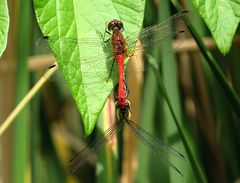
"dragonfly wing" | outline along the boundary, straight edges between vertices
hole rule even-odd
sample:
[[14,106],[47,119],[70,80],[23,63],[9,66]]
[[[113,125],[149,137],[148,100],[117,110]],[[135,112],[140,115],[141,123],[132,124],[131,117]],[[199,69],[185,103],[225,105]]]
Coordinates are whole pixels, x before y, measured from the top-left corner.
[[[111,58],[113,58],[112,49],[110,42],[104,42],[99,38],[78,38],[62,37],[48,36],[44,36],[45,39],[50,43],[51,47],[52,50],[55,55],[60,55],[62,59],[66,59],[70,61],[74,58],[79,58],[79,61],[84,64],[93,63],[93,62],[96,64],[101,63],[103,59],[108,60]],[[91,56],[84,56],[89,54],[83,54],[82,52],[86,53],[94,50],[94,56],[92,53]],[[69,50],[70,54],[66,54]]]
[[164,152],[169,153],[181,159],[185,160],[184,154],[183,156],[180,152],[179,152],[170,146],[166,144],[160,140],[155,138],[151,133],[145,130],[142,126],[137,124],[132,121],[129,121],[129,125],[133,126],[135,129],[139,131],[138,133],[146,138],[146,140],[147,140],[157,147],[159,150],[160,151],[166,151]]
[[[111,70],[114,61],[114,57],[112,53],[112,48],[109,42],[105,43],[106,42],[101,42],[101,39],[94,38],[92,39],[86,38],[82,38],[79,40],[74,38],[64,37],[44,36],[45,40],[49,42],[52,50],[55,56],[63,62],[59,63],[61,70],[70,70],[70,67],[77,71],[78,70],[83,75],[81,80],[83,85],[87,85],[94,84],[100,82],[105,82],[109,79],[115,80],[112,82],[116,84],[117,72],[117,67],[113,67],[113,70]],[[95,53],[93,54],[86,54],[90,51]],[[110,72],[112,77],[110,79]]]
[[117,121],[110,127],[105,131],[103,136],[99,138],[93,143],[89,146],[85,148],[74,156],[70,161],[69,164],[69,173],[71,174],[77,171],[90,157],[93,153],[97,152],[100,146],[106,143],[110,140],[112,139],[112,137],[122,129],[123,124],[121,121]]
[[179,30],[177,29],[175,24],[180,21],[182,17],[186,15],[187,12],[180,12],[173,15],[159,24],[147,27],[143,29],[134,32],[127,37],[125,41],[129,43],[128,47],[129,53],[133,53],[136,48],[135,47],[137,40],[140,40],[141,44],[141,47],[146,48],[144,47],[158,46],[159,43],[162,43],[163,46],[163,40],[169,40],[173,38],[176,38],[179,34],[183,32],[183,30]]
[[62,37],[56,39],[49,36],[48,42],[55,56],[61,72],[70,90],[83,117],[84,126],[87,133],[90,133],[93,128],[100,113],[107,98],[111,92],[115,85],[117,78],[117,73],[112,73],[110,78],[107,83],[105,79],[109,77],[112,64],[112,53],[105,54],[105,49],[100,41],[96,47],[87,47],[88,43],[82,42],[77,41]]
[[[161,59],[162,58],[166,59],[168,56],[169,48],[171,48],[172,39],[178,39],[177,44],[174,44],[174,50],[175,50],[181,45],[183,41],[184,40],[179,37],[184,34],[181,34],[185,32],[181,29],[177,28],[175,24],[178,23],[178,24],[184,22],[180,19],[187,13],[185,12],[180,12],[170,17],[161,23],[156,25],[150,26],[138,31],[136,31],[131,34],[126,38],[128,54],[131,58],[131,55],[133,59],[130,59],[128,65],[132,66],[134,67],[128,67],[128,73],[132,73],[141,72],[148,69],[148,64],[144,64],[142,59],[134,59],[134,57],[138,57],[139,53],[144,53],[144,51],[159,51],[162,55]],[[131,62],[135,62],[132,65]],[[139,40],[139,45],[138,43]]]
[[70,43],[78,45],[84,44],[88,46],[89,47],[98,47],[100,43],[103,47],[105,43],[105,41],[102,37],[98,37],[88,38],[93,36],[89,35],[87,36],[89,37],[82,37],[78,38],[61,36],[62,37],[51,35],[44,35],[46,36],[42,36],[38,41],[39,42],[44,41],[44,40],[56,42],[59,41],[63,42],[67,44]]
[[159,140],[157,139],[151,134],[144,129],[139,125],[138,125],[132,121],[128,120],[127,123],[130,128],[139,139],[147,146],[158,156],[168,165],[176,171],[181,175],[183,175],[179,169],[167,159],[164,155],[164,153],[169,153],[174,155],[182,159],[185,159],[185,157],[180,153],[171,147],[165,144]]

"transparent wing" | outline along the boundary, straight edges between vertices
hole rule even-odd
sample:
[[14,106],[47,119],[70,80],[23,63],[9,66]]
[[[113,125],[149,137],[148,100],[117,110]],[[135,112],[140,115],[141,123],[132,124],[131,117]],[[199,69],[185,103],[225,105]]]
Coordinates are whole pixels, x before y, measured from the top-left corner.
[[[106,82],[112,79],[115,84],[117,72],[117,68],[112,54],[112,47],[107,43],[102,43],[100,38],[91,38],[93,39],[84,38],[80,39],[82,40],[66,37],[43,36],[42,42],[45,41],[45,45],[47,45],[47,41],[51,46],[50,48],[58,60],[62,61],[58,63],[62,69],[69,70],[68,67],[74,68],[74,70],[82,74],[85,78],[92,78],[88,80],[82,80],[83,85],[88,85],[93,83]],[[111,70],[113,63],[114,63],[113,70]],[[112,76],[110,79],[109,77],[111,72]],[[104,46],[101,45],[104,44]]]
[[184,31],[182,30],[178,30],[176,27],[176,23],[180,21],[181,21],[182,23],[181,18],[187,14],[187,11],[183,11],[175,14],[170,17],[162,22],[162,23],[144,28],[145,29],[138,30],[132,33],[128,36],[126,37],[126,41],[128,44],[128,48],[131,54],[132,52],[136,43],[138,39],[139,40],[140,40],[142,48],[152,46],[156,44],[162,42],[160,41],[167,38],[170,39],[174,38],[180,33]]
[[[181,19],[182,17],[186,15],[187,12],[182,12],[175,14],[162,22],[162,23],[144,28],[145,29],[138,30],[129,35],[126,39],[127,44],[128,56],[139,57],[137,56],[139,53],[143,53],[147,50],[153,51],[160,53],[164,53],[161,58],[166,58],[168,54],[167,55],[170,44],[168,43],[172,43],[172,40],[178,40],[174,47],[175,50],[178,49],[183,42],[183,39],[181,39],[181,35],[185,35],[185,32],[183,27],[184,23]],[[127,72],[130,73],[134,73],[143,71],[148,69],[148,63],[143,63],[142,59],[137,59],[139,60],[133,59],[134,62],[137,62],[133,64],[130,64],[132,61],[130,58],[129,62],[129,65],[134,66],[134,67],[129,68]],[[138,40],[140,44],[135,44],[137,43]]]
[[[59,67],[68,70],[67,66],[68,67],[73,67],[80,72],[82,71],[85,78],[89,77],[91,80],[83,80],[83,84],[86,85],[93,83],[103,82],[108,80],[110,73],[115,75],[113,75],[112,79],[116,79],[117,67],[113,67],[113,70],[111,69],[113,64],[117,65],[114,61],[113,53],[111,43],[111,41],[105,42],[102,36],[91,38],[84,38],[86,37],[78,38],[64,37],[48,36],[44,36],[45,40],[49,42],[54,53],[59,59],[63,60],[62,65]],[[127,43],[128,55],[131,56],[136,52],[143,52],[144,48],[154,46],[154,49],[163,49],[166,47],[165,44],[169,39],[176,38],[182,31],[178,31],[174,26],[176,22],[180,20],[180,18],[186,14],[186,12],[181,12],[172,16],[158,25],[154,25],[140,30],[135,31],[126,38]],[[139,58],[135,64],[134,69],[129,68],[127,72],[130,73],[137,73],[141,72],[149,67],[143,63]],[[140,39],[141,45],[136,46],[136,42]]]
[[105,131],[103,136],[99,138],[93,143],[89,146],[85,148],[74,156],[70,161],[69,164],[69,173],[71,174],[73,173],[82,166],[93,153],[97,152],[100,146],[106,143],[110,140],[111,140],[113,136],[119,132],[122,128],[123,127],[123,123],[121,121],[117,121],[110,127]]
[[[78,38],[62,37],[48,36],[44,36],[43,39],[47,40],[50,44],[50,46],[51,44],[54,52],[55,50],[60,48],[64,51],[62,57],[64,58],[66,57],[65,52],[66,51],[71,50],[72,52],[76,50],[80,51],[79,52],[84,50],[86,52],[89,50],[93,50],[96,52],[90,56],[79,55],[80,57],[79,61],[83,64],[87,64],[93,61],[96,65],[97,64],[103,61],[100,60],[106,60],[107,62],[113,59],[112,47],[110,43],[110,41],[106,42],[100,38]],[[58,54],[62,54],[58,51],[57,52]],[[74,56],[75,55],[71,56],[74,57]]]
[[128,120],[126,122],[130,128],[139,139],[147,146],[159,157],[168,165],[176,171],[181,175],[183,176],[183,175],[180,170],[165,157],[164,154],[167,153],[171,154],[181,159],[185,160],[185,157],[180,153],[171,147],[167,145],[161,141],[157,139],[143,128],[132,121]]

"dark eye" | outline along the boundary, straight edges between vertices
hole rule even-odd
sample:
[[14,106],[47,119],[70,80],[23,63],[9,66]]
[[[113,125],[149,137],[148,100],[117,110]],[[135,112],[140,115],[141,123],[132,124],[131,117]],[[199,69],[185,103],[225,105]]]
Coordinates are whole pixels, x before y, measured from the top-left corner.
[[110,31],[114,25],[115,24],[114,21],[110,21],[112,22],[109,22],[108,27],[109,32]]

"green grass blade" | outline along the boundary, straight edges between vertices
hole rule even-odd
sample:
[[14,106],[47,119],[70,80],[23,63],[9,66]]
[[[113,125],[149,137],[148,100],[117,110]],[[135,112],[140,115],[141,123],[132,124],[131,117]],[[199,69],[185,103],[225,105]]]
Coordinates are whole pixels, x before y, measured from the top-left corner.
[[[157,89],[156,82],[153,72],[149,71],[146,77],[145,82],[143,94],[143,98],[142,107],[141,111],[143,111],[140,119],[141,119],[141,124],[144,128],[146,130],[152,133],[153,131],[154,125],[153,127],[155,116],[155,110]],[[145,145],[139,142],[138,153],[138,167],[135,180],[139,183],[144,183],[149,181],[150,174],[155,172],[150,170],[154,169],[153,168],[151,162],[151,154],[150,150],[145,147]]]
[[51,121],[48,120],[44,114],[50,111],[46,112],[48,108],[44,108],[44,112],[41,111],[41,104],[40,100],[42,95],[37,95],[34,99],[32,104],[32,116],[34,116],[31,130],[31,174],[31,179],[33,183],[51,182],[66,183],[66,172],[63,168],[55,148],[55,144],[53,142],[51,134],[52,126],[50,125]]
[[[30,2],[26,0],[27,1],[21,1],[19,9],[20,11],[19,18],[20,24],[18,33],[17,56],[17,64],[16,87],[16,104],[20,101],[27,92],[29,88],[29,75],[27,65],[27,60],[29,55],[30,43],[30,6]],[[28,163],[28,149],[29,135],[28,131],[29,127],[29,109],[27,105],[21,112],[15,122],[14,130],[14,134],[13,143],[14,141],[13,150],[13,183],[25,183],[26,170]]]
[[[168,40],[170,41],[166,42],[164,50],[160,50],[161,54],[161,61],[159,64],[161,68],[162,77],[162,83],[166,89],[166,91],[173,109],[176,116],[179,121],[178,122],[182,129],[184,134],[184,125],[182,121],[183,117],[179,95],[180,95],[178,84],[178,80],[176,60],[172,48],[172,40]],[[177,150],[182,153],[184,152],[184,148],[181,143],[178,130],[179,130],[174,122],[174,119],[167,103],[163,101],[163,113],[165,120],[164,119],[165,129],[165,133],[166,137],[174,137],[179,140],[170,145]],[[178,159],[169,155],[169,160],[174,163],[175,166],[180,170],[184,177],[180,177],[173,169],[169,169],[169,178],[170,182],[188,182],[189,178],[192,174],[191,167],[189,162],[185,162],[180,159]],[[158,7],[159,15],[159,19],[165,19],[170,16],[169,7],[169,1],[165,1]],[[188,142],[189,149],[191,148],[193,151],[193,146],[190,146],[189,140],[190,141],[189,137],[185,133],[185,137]],[[193,156],[196,155],[192,152]]]
[[148,60],[150,63],[152,70],[153,68],[154,73],[157,78],[159,88],[159,92],[164,98],[171,114],[175,123],[177,130],[184,146],[185,150],[187,154],[188,159],[190,162],[197,181],[202,183],[206,182],[206,179],[200,166],[193,154],[190,148],[189,142],[187,140],[184,130],[181,126],[179,121],[175,113],[169,98],[165,88],[162,82],[162,78],[159,72],[159,69],[157,65],[156,64],[155,60],[152,56],[148,55]]

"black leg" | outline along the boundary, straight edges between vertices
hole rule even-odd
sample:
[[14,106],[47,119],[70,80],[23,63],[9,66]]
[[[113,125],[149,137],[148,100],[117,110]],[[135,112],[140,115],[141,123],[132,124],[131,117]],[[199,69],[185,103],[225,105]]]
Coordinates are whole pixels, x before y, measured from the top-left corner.
[[112,35],[111,32],[108,31],[108,30],[104,31],[110,35]]
[[104,41],[104,37],[102,33],[99,31],[96,32],[100,35],[100,36],[102,40],[103,41]]
[[[104,35],[100,32],[98,31],[97,32],[100,36],[103,44],[104,43],[103,47],[104,46],[106,46],[105,43],[108,43],[106,42],[110,41],[110,39],[109,37],[106,41],[105,38],[105,32]],[[104,31],[108,33],[110,32]]]
[[[104,40],[105,38],[105,33],[104,35],[104,39],[103,39],[106,44],[109,40],[110,42],[110,38],[106,39],[108,40]],[[112,34],[107,30],[104,32],[107,33],[110,35]]]
[[[105,22],[105,28],[104,39],[105,37],[106,32],[107,34],[112,35],[111,32],[108,31],[108,24],[109,23]],[[105,43],[109,41],[110,39],[110,38],[106,40],[104,40]]]
[[106,40],[104,40],[104,43],[106,43],[110,41],[110,38]]

